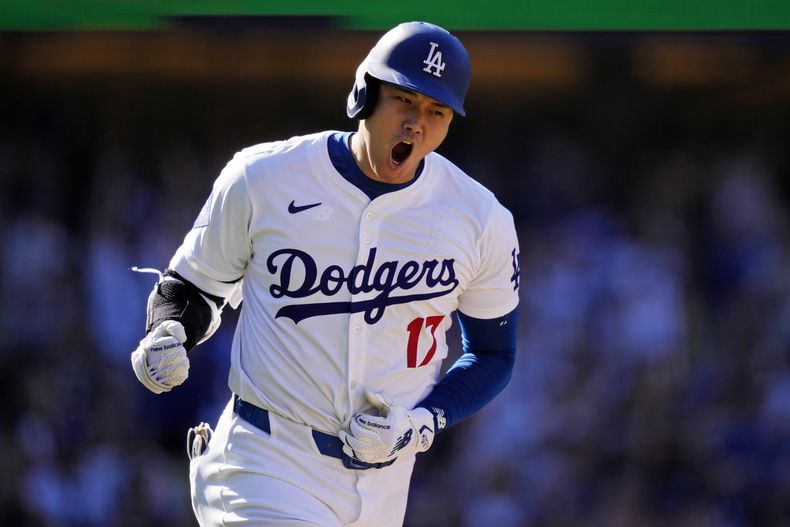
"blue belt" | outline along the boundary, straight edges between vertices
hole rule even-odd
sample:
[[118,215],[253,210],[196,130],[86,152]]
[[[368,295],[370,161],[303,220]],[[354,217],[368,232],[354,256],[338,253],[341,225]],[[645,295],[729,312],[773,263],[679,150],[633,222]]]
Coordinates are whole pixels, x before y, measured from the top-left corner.
[[[343,450],[343,443],[338,437],[315,430],[312,430],[313,439],[317,448],[321,454],[342,460],[344,466],[349,469],[360,470],[365,470],[373,468],[378,469],[386,467],[392,464],[394,460],[382,463],[367,463],[348,456]],[[234,410],[238,416],[267,434],[271,434],[269,412],[241,399],[234,394]]]

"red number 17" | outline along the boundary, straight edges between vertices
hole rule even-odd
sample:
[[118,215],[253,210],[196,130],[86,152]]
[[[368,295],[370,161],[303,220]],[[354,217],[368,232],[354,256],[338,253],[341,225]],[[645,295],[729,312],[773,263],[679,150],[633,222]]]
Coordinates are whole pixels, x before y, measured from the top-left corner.
[[[425,319],[421,317],[416,318],[408,324],[407,329],[409,333],[407,348],[407,368],[413,368],[420,367],[428,364],[435,354],[437,346],[437,342],[435,333],[444,316],[444,315],[429,316]],[[417,366],[417,354],[418,342],[423,326],[430,329],[432,340],[430,347],[421,363]]]

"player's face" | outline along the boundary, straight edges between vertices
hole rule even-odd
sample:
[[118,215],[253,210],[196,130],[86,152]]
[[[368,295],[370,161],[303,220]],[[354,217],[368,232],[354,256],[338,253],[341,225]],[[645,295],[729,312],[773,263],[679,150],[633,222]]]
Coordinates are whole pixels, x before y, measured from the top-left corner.
[[402,183],[412,180],[420,161],[442,143],[446,136],[454,114],[451,108],[433,98],[393,85],[381,83],[377,104],[371,116],[360,122],[358,133],[352,137],[352,150],[358,163],[365,174],[373,179],[391,183]]

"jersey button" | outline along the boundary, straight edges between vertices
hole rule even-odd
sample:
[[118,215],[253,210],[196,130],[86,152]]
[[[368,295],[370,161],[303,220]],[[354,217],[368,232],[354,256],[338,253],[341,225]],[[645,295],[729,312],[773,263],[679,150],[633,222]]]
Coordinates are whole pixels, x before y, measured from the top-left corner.
[[365,236],[363,240],[365,244],[370,244],[372,242],[372,238],[369,236]]
[[356,334],[360,334],[361,330],[361,326],[359,325],[354,325],[352,328],[353,333]]
[[372,211],[368,211],[365,216],[366,219],[369,220],[373,220],[375,216],[375,215]]
[[355,390],[357,387],[357,383],[355,382],[351,382],[349,386],[351,390]]

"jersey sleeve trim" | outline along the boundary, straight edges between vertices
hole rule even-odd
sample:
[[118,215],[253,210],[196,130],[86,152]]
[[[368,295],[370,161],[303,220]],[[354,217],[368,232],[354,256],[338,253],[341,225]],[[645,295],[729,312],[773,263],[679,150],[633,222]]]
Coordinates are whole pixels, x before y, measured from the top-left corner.
[[193,259],[186,257],[180,247],[170,262],[170,268],[174,271],[206,293],[224,298],[230,296],[238,281],[241,277],[218,272],[202,265]]
[[507,314],[517,307],[519,303],[519,297],[515,296],[506,303],[493,307],[483,309],[468,307],[459,307],[458,311],[471,317],[482,319],[491,319],[503,316]]

